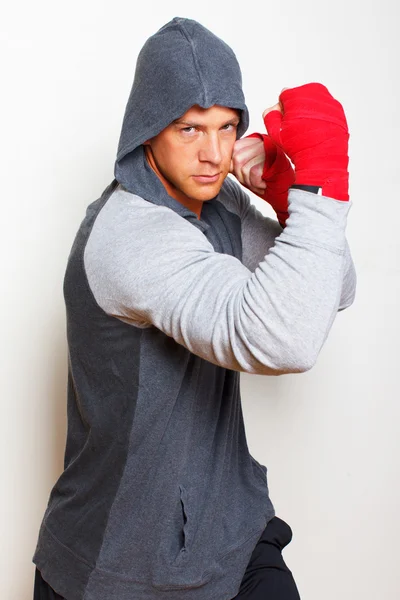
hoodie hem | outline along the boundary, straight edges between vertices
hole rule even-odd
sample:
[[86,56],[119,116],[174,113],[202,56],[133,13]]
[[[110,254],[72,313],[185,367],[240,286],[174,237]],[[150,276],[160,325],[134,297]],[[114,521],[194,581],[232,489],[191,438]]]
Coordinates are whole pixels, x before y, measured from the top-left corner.
[[[250,556],[262,532],[258,529],[241,544],[219,558],[213,573],[206,569],[202,580],[186,586],[154,586],[148,581],[140,581],[128,578],[124,579],[124,575],[96,568],[77,555],[60,541],[44,526],[41,532],[40,540],[32,560],[54,591],[68,600],[130,600],[134,598],[142,600],[177,600],[181,598],[185,600],[230,600],[236,596]],[[238,565],[243,565],[243,557],[247,557],[243,572],[238,581]]]

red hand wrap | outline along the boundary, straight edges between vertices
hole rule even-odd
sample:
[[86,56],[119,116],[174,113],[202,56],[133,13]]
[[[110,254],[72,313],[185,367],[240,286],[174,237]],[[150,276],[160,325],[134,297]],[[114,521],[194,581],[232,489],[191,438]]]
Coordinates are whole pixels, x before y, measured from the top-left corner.
[[283,151],[276,145],[272,141],[268,135],[258,133],[254,133],[245,137],[257,137],[263,140],[265,152],[265,160],[263,168],[262,178],[267,184],[266,191],[262,194],[257,194],[271,205],[275,211],[281,225],[284,226],[288,216],[288,191],[290,187],[295,181],[295,177],[293,169],[288,159]]
[[334,99],[326,87],[318,83],[311,83],[283,91],[279,97],[283,108],[283,115],[279,110],[272,111],[266,115],[264,121],[268,132],[273,141],[282,148],[291,160],[295,167],[295,184],[312,185],[321,187],[323,195],[339,200],[349,200],[348,189],[348,146],[349,134],[346,118],[342,105]]

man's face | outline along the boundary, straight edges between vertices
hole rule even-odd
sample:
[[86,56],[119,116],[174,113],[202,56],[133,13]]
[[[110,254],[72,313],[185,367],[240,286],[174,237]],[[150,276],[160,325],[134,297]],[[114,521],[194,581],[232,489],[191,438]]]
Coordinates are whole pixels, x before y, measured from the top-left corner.
[[172,123],[157,135],[146,142],[151,148],[156,165],[164,177],[178,190],[190,198],[201,201],[210,200],[218,194],[223,182],[229,171],[233,147],[236,140],[236,130],[240,120],[239,111],[217,105],[204,109],[196,105],[188,110],[184,115]]

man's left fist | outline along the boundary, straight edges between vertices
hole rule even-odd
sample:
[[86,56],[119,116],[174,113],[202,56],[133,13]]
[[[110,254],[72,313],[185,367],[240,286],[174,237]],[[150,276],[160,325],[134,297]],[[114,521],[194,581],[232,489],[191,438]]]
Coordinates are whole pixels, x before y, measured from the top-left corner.
[[242,185],[268,202],[274,209],[281,225],[284,226],[288,215],[288,189],[294,184],[295,178],[294,172],[290,162],[281,148],[277,147],[268,136],[264,134],[254,133],[235,142],[231,164],[231,171]]

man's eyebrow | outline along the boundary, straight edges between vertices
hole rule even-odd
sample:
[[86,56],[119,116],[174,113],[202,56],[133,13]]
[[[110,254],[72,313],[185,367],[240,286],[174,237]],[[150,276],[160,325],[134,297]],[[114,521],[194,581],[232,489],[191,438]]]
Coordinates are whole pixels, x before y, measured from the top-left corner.
[[240,123],[240,117],[233,117],[225,123],[223,124],[226,125],[231,124],[236,125]]
[[[203,127],[204,125],[200,123],[193,122],[189,122],[178,118],[178,119],[172,121],[172,124],[180,125],[184,125],[188,127]],[[221,126],[224,126],[230,124],[235,125],[239,124],[240,120],[240,117],[233,117],[222,124]]]
[[192,127],[195,127],[202,126],[198,123],[185,121],[181,119],[177,119],[172,122],[174,124],[181,124]]

